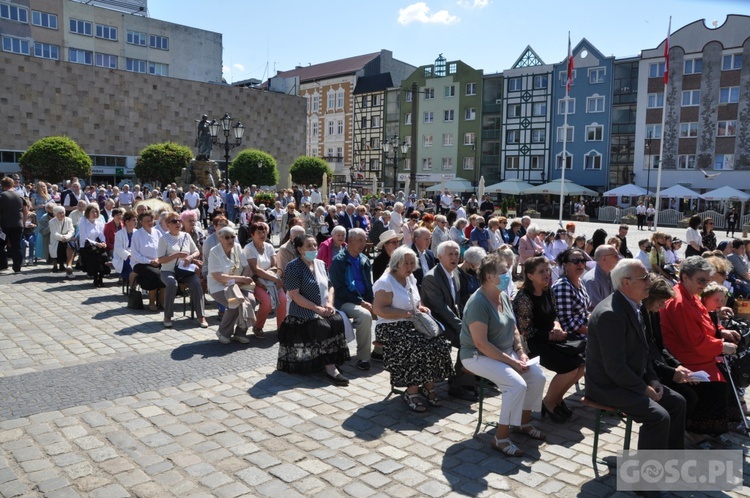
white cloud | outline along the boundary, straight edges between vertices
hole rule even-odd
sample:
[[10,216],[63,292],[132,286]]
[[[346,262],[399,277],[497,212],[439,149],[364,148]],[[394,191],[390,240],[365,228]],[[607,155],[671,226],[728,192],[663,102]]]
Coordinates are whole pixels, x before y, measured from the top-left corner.
[[235,70],[241,71],[245,71],[244,65],[240,64],[241,63],[237,63],[232,66],[232,68]]
[[461,7],[469,9],[481,9],[487,7],[489,4],[489,0],[460,0],[456,3]]
[[[415,22],[429,24],[443,24],[447,25],[454,24],[460,21],[458,17],[450,14],[447,10],[440,10],[431,15],[430,9],[425,2],[418,2],[399,10],[398,24],[407,25]],[[485,0],[475,0],[478,1],[487,1]]]

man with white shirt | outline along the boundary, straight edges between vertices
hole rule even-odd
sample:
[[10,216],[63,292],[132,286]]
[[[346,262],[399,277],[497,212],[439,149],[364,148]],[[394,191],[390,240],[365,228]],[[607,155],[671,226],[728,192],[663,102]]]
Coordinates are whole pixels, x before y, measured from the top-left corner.
[[414,230],[412,237],[413,241],[412,245],[412,249],[417,255],[418,267],[412,272],[417,282],[418,286],[421,286],[424,275],[436,265],[436,260],[433,252],[429,249],[431,241],[431,233],[427,228],[421,227]]
[[444,193],[440,198],[440,206],[441,214],[447,214],[451,208],[453,204],[453,197],[450,193],[450,191],[446,189]]
[[80,183],[75,182],[70,185],[70,188],[65,190],[62,194],[61,199],[61,205],[65,207],[66,213],[70,213],[72,211],[76,209],[79,200],[84,199],[85,201],[81,188]]
[[132,208],[134,201],[135,196],[130,190],[130,186],[124,183],[122,191],[119,196],[120,207],[128,211]]
[[315,207],[322,204],[322,196],[320,192],[317,187],[318,186],[314,186],[310,194],[310,200],[311,204]]
[[184,203],[187,209],[194,210],[198,209],[200,202],[200,196],[197,191],[196,186],[191,184],[188,192],[184,194]]
[[456,219],[462,219],[462,218],[466,219],[467,215],[466,211],[462,205],[461,198],[457,196],[453,199],[454,209],[456,213]]
[[398,234],[402,234],[402,226],[404,222],[403,216],[405,209],[403,203],[399,202],[396,202],[391,213],[391,219],[387,228],[393,230]]

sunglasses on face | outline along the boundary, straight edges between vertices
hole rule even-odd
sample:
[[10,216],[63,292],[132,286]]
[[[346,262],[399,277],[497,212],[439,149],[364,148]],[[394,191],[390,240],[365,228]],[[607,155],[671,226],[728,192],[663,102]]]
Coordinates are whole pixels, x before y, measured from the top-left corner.
[[711,279],[703,278],[697,278],[696,280],[699,285],[706,285],[710,280]]
[[173,219],[168,222],[170,224],[180,223],[181,225],[182,221],[177,219]]
[[641,277],[624,277],[630,280],[635,280],[644,281],[649,280],[651,279],[651,275],[648,273]]
[[586,259],[582,258],[574,258],[576,259],[572,259],[568,260],[568,263],[577,264],[582,264],[586,262]]
[[235,240],[235,236],[229,235],[221,237],[226,240]]

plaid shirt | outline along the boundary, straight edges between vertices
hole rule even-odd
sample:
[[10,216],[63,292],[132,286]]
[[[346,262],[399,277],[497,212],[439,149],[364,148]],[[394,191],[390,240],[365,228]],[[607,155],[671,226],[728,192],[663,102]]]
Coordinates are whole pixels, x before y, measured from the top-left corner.
[[587,326],[589,317],[588,309],[589,307],[589,298],[584,286],[581,284],[580,288],[576,288],[566,276],[561,276],[553,285],[551,289],[558,318],[563,329],[567,332],[574,333],[582,326]]

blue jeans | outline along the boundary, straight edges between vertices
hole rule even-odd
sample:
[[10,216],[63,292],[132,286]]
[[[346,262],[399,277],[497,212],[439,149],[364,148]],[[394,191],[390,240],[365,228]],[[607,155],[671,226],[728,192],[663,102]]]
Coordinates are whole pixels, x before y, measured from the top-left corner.
[[36,241],[37,237],[36,233],[33,233],[29,235],[23,235],[21,241],[22,255],[25,255],[28,247],[28,260],[35,260],[36,246]]

